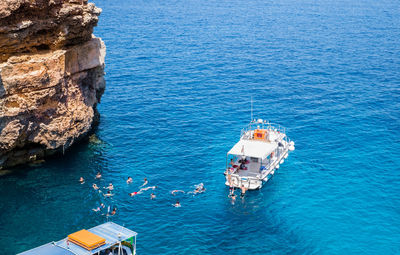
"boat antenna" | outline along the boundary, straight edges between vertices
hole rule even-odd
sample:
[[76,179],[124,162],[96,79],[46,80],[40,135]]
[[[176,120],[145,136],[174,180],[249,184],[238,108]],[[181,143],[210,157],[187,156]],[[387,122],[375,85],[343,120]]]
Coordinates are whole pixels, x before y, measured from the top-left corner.
[[251,123],[253,120],[253,104],[252,95],[251,98]]

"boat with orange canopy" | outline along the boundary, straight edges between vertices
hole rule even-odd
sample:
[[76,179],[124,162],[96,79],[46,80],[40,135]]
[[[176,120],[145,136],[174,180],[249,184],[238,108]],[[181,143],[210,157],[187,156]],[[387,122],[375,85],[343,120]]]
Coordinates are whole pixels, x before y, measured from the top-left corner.
[[18,255],[110,255],[108,254],[117,255],[136,255],[136,239],[137,233],[124,227],[112,222],[106,222],[106,223],[96,226],[87,230],[85,229],[80,230],[69,235],[60,241],[48,243],[43,245],[21,253]]
[[258,189],[273,176],[275,172],[285,160],[288,156],[290,151],[295,150],[294,143],[287,137],[285,128],[277,124],[271,123],[265,120],[260,119],[253,120],[242,130],[240,140],[231,148],[227,154],[226,167],[225,175],[226,179],[225,184],[231,186],[238,188],[244,187],[250,190]]

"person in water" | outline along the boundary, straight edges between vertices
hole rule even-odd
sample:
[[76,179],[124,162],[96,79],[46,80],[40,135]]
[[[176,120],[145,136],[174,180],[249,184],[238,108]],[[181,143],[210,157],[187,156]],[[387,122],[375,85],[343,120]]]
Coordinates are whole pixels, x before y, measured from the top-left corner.
[[151,192],[150,199],[152,199],[152,200],[156,198],[156,196],[153,192],[152,194]]
[[145,191],[151,189],[153,190],[157,188],[157,186],[150,186],[148,187],[142,188],[138,191],[140,192]]
[[106,206],[102,203],[101,202],[100,206],[95,209],[91,209],[96,212],[97,212],[101,210],[101,209],[105,207]]
[[172,205],[175,207],[181,207],[181,205],[179,201],[176,201],[176,203]]
[[86,183],[85,182],[84,178],[82,177],[80,177],[79,182],[82,184]]
[[232,204],[234,204],[236,200],[236,196],[237,198],[236,194],[233,194],[230,196]]
[[116,214],[116,210],[117,210],[115,206],[110,214],[111,216],[112,214],[112,216]]
[[147,178],[144,178],[144,182],[140,187],[146,186],[148,183],[148,182]]
[[109,187],[104,187],[104,188],[109,190],[110,191],[114,189],[113,184],[111,183],[107,186]]
[[104,197],[109,197],[113,196],[113,195],[109,189],[105,195],[104,193]]
[[100,179],[102,176],[100,172],[97,172],[97,173],[95,177],[96,179]]
[[204,185],[203,183],[200,183],[196,188],[194,191],[194,194],[201,193],[205,192],[206,188],[205,190]]
[[130,177],[129,176],[126,182],[127,184],[131,184],[133,181],[134,180]]
[[132,197],[135,196],[142,193],[141,192],[141,191],[137,192],[133,192],[128,194]]
[[98,190],[100,188],[95,184],[92,185],[92,186],[94,190]]
[[229,193],[230,196],[234,195],[235,188],[234,187],[231,182],[230,184],[230,188],[229,186],[230,194]]
[[244,197],[246,192],[248,189],[245,188],[243,184],[242,183],[241,190],[241,194],[240,195],[242,199]]
[[186,193],[182,190],[175,190],[171,191],[171,194],[175,196],[175,193],[179,192]]

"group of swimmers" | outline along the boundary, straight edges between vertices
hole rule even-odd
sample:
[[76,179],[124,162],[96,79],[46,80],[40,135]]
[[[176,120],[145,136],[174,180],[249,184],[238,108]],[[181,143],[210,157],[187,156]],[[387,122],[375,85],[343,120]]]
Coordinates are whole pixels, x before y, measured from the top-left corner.
[[[201,184],[195,185],[195,189],[192,191],[187,192],[186,194],[192,194],[194,195],[202,193],[206,191],[206,190],[203,183],[199,183]],[[176,194],[177,193],[181,193],[185,194],[185,191],[181,190],[173,190],[170,192],[174,197]],[[172,206],[177,207],[182,207],[178,199],[175,203],[176,204],[172,204]]]
[[[188,194],[192,194],[194,195],[202,193],[206,191],[203,183],[199,183],[201,184],[196,185],[194,190],[187,192],[183,190],[173,190],[169,193],[174,196],[179,193]],[[149,181],[145,177],[143,184],[139,186],[139,190],[129,193],[128,192],[129,196],[133,197],[137,195],[142,194],[146,191],[151,189],[153,191],[159,186],[147,186]],[[104,198],[112,197],[115,194],[111,192],[114,190],[114,186],[111,182],[107,187],[102,188],[108,191],[103,192],[97,184],[93,182],[92,187],[93,189],[103,194]],[[107,206],[102,202],[97,208],[93,208],[92,211],[99,212],[103,210]],[[108,216],[112,216],[116,214],[117,209],[115,206],[110,213],[110,206],[108,206],[108,211],[106,215]],[[175,200],[177,201],[171,206],[177,207],[181,207],[181,204],[179,200]],[[98,180],[102,178],[101,172],[98,172],[94,178]],[[128,185],[133,183],[132,177],[128,177],[126,181]],[[86,183],[84,177],[80,177],[79,182],[82,184]],[[154,200],[157,196],[152,192],[150,195],[150,199]]]
[[[103,187],[103,188],[108,191],[106,193],[102,192],[99,186],[95,183],[93,183],[92,186],[92,188],[100,193],[103,193],[104,198],[111,197],[115,194],[112,193],[110,192],[114,190],[114,187],[112,183],[108,183],[110,184],[106,187]],[[106,216],[112,216],[116,214],[117,209],[118,208],[114,207],[111,212],[110,211],[110,207],[109,205],[108,210]],[[99,212],[106,207],[104,203],[102,203],[96,208],[95,208],[91,210],[95,212]],[[99,172],[98,171],[94,178],[97,180],[101,179],[102,177],[101,173]],[[82,185],[83,184],[85,183],[85,179],[82,177],[80,177],[79,181]]]

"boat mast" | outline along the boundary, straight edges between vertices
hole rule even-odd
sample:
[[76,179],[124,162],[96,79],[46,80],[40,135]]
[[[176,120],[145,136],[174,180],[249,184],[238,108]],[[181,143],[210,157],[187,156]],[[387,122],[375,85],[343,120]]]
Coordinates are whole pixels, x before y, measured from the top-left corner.
[[250,124],[253,120],[253,106],[252,95],[251,97],[251,119]]

